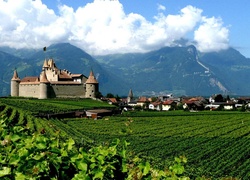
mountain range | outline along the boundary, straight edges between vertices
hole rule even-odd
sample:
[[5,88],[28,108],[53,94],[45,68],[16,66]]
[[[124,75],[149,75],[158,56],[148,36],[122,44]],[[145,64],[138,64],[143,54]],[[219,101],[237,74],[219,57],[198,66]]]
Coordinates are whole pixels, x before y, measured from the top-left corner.
[[196,95],[209,96],[213,94],[242,95],[250,95],[250,85],[248,82],[248,76],[250,69],[250,59],[245,57],[233,48],[217,52],[207,53],[201,53],[192,45],[184,47],[164,47],[158,50],[145,53],[137,53],[115,54],[100,56],[93,56],[74,46],[68,43],[61,43],[52,45],[46,48],[46,51],[40,50],[24,49],[15,49],[4,47],[0,47],[0,96],[8,96],[10,93],[10,79],[12,78],[14,69],[17,69],[20,78],[27,76],[39,76],[45,58],[53,58],[58,68],[62,69],[66,69],[73,73],[81,73],[88,77],[90,70],[93,70],[100,84],[100,90],[103,95],[110,93],[121,96],[127,96],[129,89],[133,90],[134,95],[139,96],[154,96],[172,93],[176,96],[187,95]]

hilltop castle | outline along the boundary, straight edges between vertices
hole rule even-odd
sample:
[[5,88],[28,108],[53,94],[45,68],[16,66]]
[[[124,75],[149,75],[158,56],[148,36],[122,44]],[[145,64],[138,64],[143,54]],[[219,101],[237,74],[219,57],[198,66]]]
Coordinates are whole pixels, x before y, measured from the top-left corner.
[[94,75],[93,71],[91,70],[88,78],[82,74],[73,74],[67,70],[62,70],[57,68],[55,63],[53,59],[46,60],[45,59],[40,76],[36,77],[25,77],[22,79],[19,78],[16,69],[14,72],[13,77],[11,80],[11,96],[32,97],[42,99],[52,98],[59,97],[70,97],[91,98],[95,98],[96,93],[99,91],[99,84]]

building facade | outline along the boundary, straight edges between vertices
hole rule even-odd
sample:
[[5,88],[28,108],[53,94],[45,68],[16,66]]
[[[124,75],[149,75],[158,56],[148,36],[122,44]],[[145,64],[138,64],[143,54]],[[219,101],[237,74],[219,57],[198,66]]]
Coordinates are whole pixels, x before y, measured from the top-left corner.
[[42,71],[39,76],[35,77],[25,77],[22,79],[19,78],[16,69],[14,72],[13,77],[11,80],[11,96],[30,97],[42,99],[53,98],[58,97],[71,98],[75,97],[84,98],[95,98],[96,93],[99,91],[99,84],[94,75],[92,69],[90,72],[89,77],[87,77],[82,74],[73,74],[67,70],[62,70],[56,67],[56,65],[53,59],[45,60],[42,69]]

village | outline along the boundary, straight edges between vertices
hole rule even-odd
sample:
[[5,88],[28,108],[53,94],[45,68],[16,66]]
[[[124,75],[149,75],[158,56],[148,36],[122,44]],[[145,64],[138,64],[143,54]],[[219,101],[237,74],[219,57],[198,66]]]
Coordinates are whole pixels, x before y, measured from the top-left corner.
[[168,94],[156,97],[146,97],[144,96],[135,98],[131,89],[130,90],[127,98],[103,97],[102,100],[114,105],[118,106],[125,111],[134,110],[150,110],[161,111],[182,110],[186,110],[192,112],[207,110],[213,111],[214,110],[240,110],[244,111],[250,108],[250,97],[245,97],[231,98],[227,95],[226,97],[221,94],[212,94],[209,98],[200,96],[189,96],[191,97],[186,96],[176,97],[172,94]]

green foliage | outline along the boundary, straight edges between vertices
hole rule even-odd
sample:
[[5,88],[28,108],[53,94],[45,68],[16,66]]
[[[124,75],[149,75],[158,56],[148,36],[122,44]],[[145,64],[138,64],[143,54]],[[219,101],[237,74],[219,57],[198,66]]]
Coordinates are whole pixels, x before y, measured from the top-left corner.
[[[103,179],[115,179],[115,177],[124,177],[120,179],[163,179],[178,179],[176,177],[184,179],[188,177],[194,179],[202,175],[219,179],[222,176],[227,176],[240,177],[248,179],[248,166],[250,162],[248,158],[249,137],[249,114],[236,111],[231,112],[223,111],[203,112],[193,113],[181,111],[161,112],[133,112],[126,113],[119,117],[111,117],[96,121],[85,119],[70,119],[60,120],[54,119],[48,120],[34,117],[29,113],[11,106],[3,105],[0,110],[1,124],[0,131],[1,135],[0,156],[0,177],[7,179],[13,179],[17,177],[20,179],[29,177],[34,179],[39,177],[43,179],[50,177],[54,177],[54,179],[90,179],[103,177]],[[173,158],[183,154],[183,157],[175,158],[175,162],[171,162]],[[38,169],[45,168],[39,172],[34,164],[39,165]],[[184,167],[186,160],[185,155],[188,159],[188,165]],[[110,142],[113,138],[115,141],[109,144],[103,142]],[[32,176],[33,170],[35,171],[36,177]],[[28,163],[25,170],[24,166],[24,162]],[[129,147],[126,141],[130,142]],[[118,170],[116,172],[113,167]]]
[[69,111],[82,109],[86,109],[98,107],[105,108],[111,108],[115,106],[99,101],[90,99],[59,99],[61,98],[55,99],[47,99],[43,100],[31,98],[1,98],[0,101],[3,104],[14,107],[18,107],[20,109],[33,113],[53,113]]
[[114,98],[114,95],[111,93],[107,93],[106,98]]
[[68,132],[77,131],[91,139],[97,144],[109,141],[115,138],[125,139],[131,143],[127,150],[136,154],[145,160],[149,161],[152,166],[161,169],[172,164],[168,163],[176,156],[182,155],[188,157],[188,165],[185,172],[194,179],[200,176],[204,176],[216,178],[223,176],[244,177],[248,177],[248,168],[246,168],[250,160],[248,160],[248,147],[250,147],[250,133],[249,129],[250,121],[250,114],[237,111],[214,111],[188,112],[182,111],[176,111],[166,112],[130,111],[118,116],[106,118],[102,120],[93,121],[88,119],[72,119],[62,120],[61,122],[67,125]]
[[55,136],[47,136],[41,132],[34,132],[27,128],[19,125],[15,125],[5,117],[2,116],[0,120],[1,139],[0,150],[0,179],[58,179],[62,180],[67,179],[72,179],[76,180],[81,179],[132,179],[164,179],[168,177],[171,179],[189,179],[183,176],[184,170],[182,163],[186,163],[185,158],[176,158],[174,164],[168,170],[164,171],[152,168],[149,162],[141,160],[140,158],[136,157],[129,159],[127,155],[127,147],[129,143],[125,141],[121,142],[117,138],[109,145],[93,147],[88,150],[83,147],[76,148],[75,141],[71,138],[63,142],[59,138],[59,133]]

